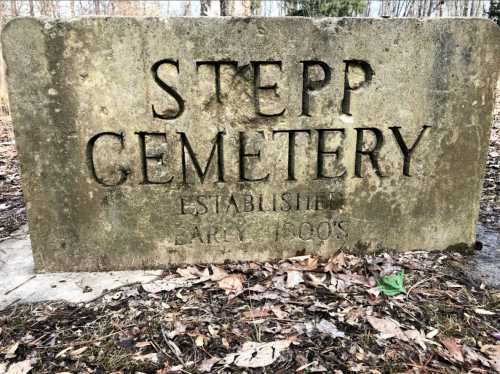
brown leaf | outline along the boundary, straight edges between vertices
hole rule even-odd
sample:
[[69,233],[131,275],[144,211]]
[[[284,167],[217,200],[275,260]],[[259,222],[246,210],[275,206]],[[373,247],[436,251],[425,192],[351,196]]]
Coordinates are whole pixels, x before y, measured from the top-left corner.
[[[281,271],[289,271],[293,270],[302,271],[312,271],[318,268],[319,257],[304,256],[304,259],[299,258],[301,257],[288,259],[290,262],[290,260],[294,262],[290,263],[285,263],[280,266]],[[295,259],[299,259],[298,262],[293,261]]]
[[284,311],[282,311],[279,305],[274,305],[270,307],[275,316],[280,319],[287,319],[288,317],[288,313]]
[[32,367],[29,359],[27,360],[21,361],[16,363],[12,363],[8,368],[6,374],[25,374],[31,371]]
[[18,348],[19,344],[19,342],[15,342],[17,343],[14,343],[1,350],[0,349],[0,353],[4,353],[6,359],[11,358],[15,358],[16,356],[16,352]]
[[406,341],[409,339],[407,337],[398,325],[393,321],[387,318],[378,318],[370,316],[367,316],[367,319],[371,326],[377,330],[381,333],[381,339],[388,339],[394,337]]
[[258,308],[246,311],[242,313],[243,318],[246,319],[255,319],[269,316],[273,314],[272,310],[270,308],[266,307],[261,307],[263,308]]
[[247,290],[260,293],[264,292],[269,288],[259,284],[257,284],[253,286],[247,289]]
[[198,370],[201,372],[210,372],[213,366],[214,365],[222,359],[214,355],[214,357],[213,357],[206,359],[198,366]]
[[70,353],[71,356],[76,357],[78,356],[88,349],[89,348],[85,346],[75,350],[72,350]]
[[237,353],[229,354],[225,357],[225,362],[228,364],[233,364],[239,367],[255,368],[268,366],[276,361],[282,351],[288,348],[291,343],[291,340],[280,340],[266,343],[250,342],[244,343],[241,349]]
[[452,358],[459,362],[463,363],[464,359],[461,347],[460,346],[456,341],[454,338],[442,337],[441,336],[440,340],[443,345],[444,345],[451,355]]
[[473,349],[465,345],[462,348],[462,349],[464,353],[465,359],[468,363],[471,363],[480,362],[483,366],[488,367],[490,366],[488,359],[480,353],[477,352]]
[[210,280],[214,281],[218,281],[228,276],[228,274],[222,269],[216,266],[212,265],[211,266],[211,270],[212,274],[210,276]]
[[303,275],[302,277],[302,272],[298,271],[287,271],[286,283],[286,287],[289,288],[294,288],[299,284],[304,282]]
[[243,283],[246,279],[241,275],[230,275],[225,277],[218,281],[218,286],[225,291],[226,294],[235,293],[240,293],[243,289]]
[[164,291],[171,291],[178,288],[188,287],[192,287],[192,281],[184,278],[174,278],[170,279],[162,279],[143,284],[141,285],[144,290],[149,293],[158,293]]
[[202,276],[202,272],[197,268],[193,266],[190,266],[186,268],[179,268],[175,271],[185,279],[194,279],[198,278]]
[[338,272],[342,270],[346,265],[345,258],[345,256],[343,252],[338,253],[335,257],[329,259],[327,264],[324,269],[324,271],[329,272]]
[[140,354],[136,354],[131,358],[134,359],[134,360],[143,362],[146,361],[150,361],[154,363],[158,363],[159,361],[158,354],[156,353],[151,353],[147,354],[143,354],[145,355]]
[[320,273],[305,273],[305,276],[307,280],[306,283],[315,287],[317,287],[322,286],[327,287],[327,285],[328,275],[323,273],[319,274]]
[[198,347],[202,347],[204,345],[205,339],[203,335],[197,335],[195,341],[195,345]]
[[337,274],[334,276],[345,282],[350,283],[362,285],[370,288],[375,286],[376,284],[375,280],[372,278],[368,278],[364,276],[357,274],[349,273],[345,273],[347,274]]
[[500,345],[485,345],[481,348],[481,352],[485,353],[488,357],[490,359],[489,361],[492,367],[499,373],[500,373]]

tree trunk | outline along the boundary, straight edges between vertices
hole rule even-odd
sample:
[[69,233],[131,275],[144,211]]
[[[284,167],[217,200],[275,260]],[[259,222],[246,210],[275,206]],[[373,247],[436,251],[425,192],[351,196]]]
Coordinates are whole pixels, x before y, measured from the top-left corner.
[[206,16],[208,15],[208,11],[210,7],[210,0],[200,0],[200,16]]
[[192,15],[191,4],[191,0],[186,0],[184,7],[184,16],[190,16]]
[[29,14],[30,16],[34,16],[35,14],[34,9],[34,5],[33,0],[29,0]]
[[220,0],[220,15],[223,16],[227,16],[231,15],[229,8],[228,0]]
[[93,0],[94,8],[94,12],[96,15],[100,15],[101,12],[100,7],[100,0]]
[[11,8],[11,15],[14,16],[18,16],[17,9],[17,5],[16,0],[11,0],[11,4],[10,2]]
[[432,13],[434,5],[433,2],[433,0],[429,0],[429,4],[427,14],[428,17],[430,17]]

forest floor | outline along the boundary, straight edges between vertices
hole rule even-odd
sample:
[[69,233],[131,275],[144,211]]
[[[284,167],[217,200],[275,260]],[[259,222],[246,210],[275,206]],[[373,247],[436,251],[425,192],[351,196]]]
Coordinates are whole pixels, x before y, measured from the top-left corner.
[[[489,373],[500,372],[500,290],[470,279],[466,265],[468,254],[460,253],[415,252],[411,253],[362,256],[340,253],[328,260],[307,256],[266,263],[248,262],[168,268],[160,279],[151,283],[135,284],[106,292],[100,297],[88,303],[51,302],[12,306],[0,313],[0,374],[49,373],[200,373],[204,372],[301,373]],[[0,123],[0,242],[27,221],[20,183],[20,176],[10,121],[5,116]],[[481,202],[480,223],[490,229],[500,231],[500,109],[492,131],[487,173]]]

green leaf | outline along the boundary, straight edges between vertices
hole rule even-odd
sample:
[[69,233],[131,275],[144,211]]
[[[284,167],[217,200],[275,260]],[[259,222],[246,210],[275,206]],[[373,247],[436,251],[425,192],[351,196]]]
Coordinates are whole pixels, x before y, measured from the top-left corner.
[[404,271],[402,270],[395,275],[389,276],[385,276],[378,280],[377,286],[382,293],[387,296],[394,296],[398,295],[402,293],[406,293],[406,290],[404,286]]

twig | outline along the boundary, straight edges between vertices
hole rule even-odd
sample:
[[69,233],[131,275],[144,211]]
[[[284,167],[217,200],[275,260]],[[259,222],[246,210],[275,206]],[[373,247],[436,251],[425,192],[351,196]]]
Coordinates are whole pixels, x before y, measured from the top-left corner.
[[442,275],[436,275],[438,276],[433,276],[422,280],[416,283],[410,287],[406,295],[408,297],[411,291],[419,285],[435,278],[438,278],[444,276]]
[[19,288],[28,282],[36,277],[36,275],[34,275],[32,276],[21,283],[15,287],[11,289],[4,293],[4,295],[7,295],[15,290]]

